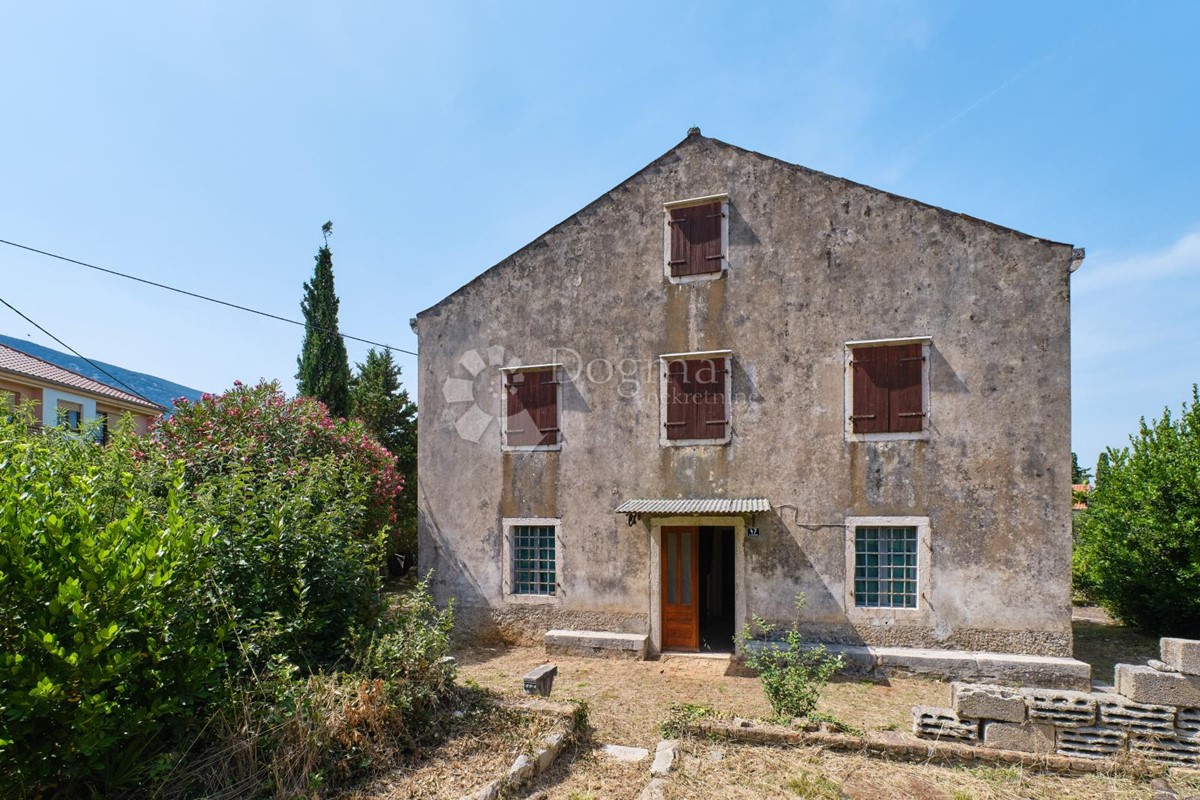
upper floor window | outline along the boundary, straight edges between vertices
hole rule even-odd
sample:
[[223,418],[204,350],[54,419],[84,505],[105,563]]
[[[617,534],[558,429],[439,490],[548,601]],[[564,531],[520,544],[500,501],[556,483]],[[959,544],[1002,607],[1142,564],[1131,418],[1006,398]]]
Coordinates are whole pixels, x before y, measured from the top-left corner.
[[561,445],[560,414],[560,370],[558,365],[541,365],[537,366],[507,368],[504,372],[504,390],[505,410],[503,434],[503,445],[506,449],[527,450],[559,449]]
[[63,400],[59,400],[57,406],[59,423],[61,427],[71,431],[77,431],[81,430],[83,409],[81,404],[71,402]]
[[927,337],[848,343],[848,432],[855,438],[924,438],[928,427],[928,357],[929,341]]
[[728,266],[728,200],[724,194],[674,202],[666,204],[667,220],[666,275],[672,282],[682,282],[719,277]]
[[7,421],[11,422],[15,419],[16,411],[21,406],[22,396],[20,392],[4,390],[0,390],[0,405],[3,409],[3,413]]
[[672,354],[661,356],[662,370],[661,378],[663,431],[662,445],[721,444],[730,442],[731,426],[730,401],[731,383],[729,350],[696,353]]

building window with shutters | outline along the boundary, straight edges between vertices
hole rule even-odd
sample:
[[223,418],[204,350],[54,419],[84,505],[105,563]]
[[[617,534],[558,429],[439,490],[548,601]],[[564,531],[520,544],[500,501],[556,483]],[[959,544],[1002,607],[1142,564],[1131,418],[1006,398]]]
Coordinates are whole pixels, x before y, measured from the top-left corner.
[[82,424],[83,406],[79,403],[72,402],[64,400],[59,400],[57,406],[59,426],[70,431],[77,432],[81,430]]
[[673,284],[720,278],[728,268],[728,197],[723,194],[665,203],[665,275]]
[[677,446],[726,444],[731,441],[732,426],[731,411],[731,352],[727,350],[668,354],[660,356],[661,427],[660,444],[664,446]]
[[924,613],[930,585],[930,526],[928,517],[851,517],[846,520],[846,587],[845,608],[851,621],[883,617],[893,617],[898,613]]
[[846,343],[846,432],[848,440],[857,441],[900,439],[928,439],[930,427],[929,384],[930,337],[908,337],[910,338],[850,342]]
[[562,571],[561,520],[553,518],[512,518],[503,520],[503,589],[504,600],[511,603],[542,604],[560,602],[562,594]]
[[561,450],[561,364],[542,365],[513,367],[502,370],[503,380],[504,414],[502,436],[502,449],[513,451]]

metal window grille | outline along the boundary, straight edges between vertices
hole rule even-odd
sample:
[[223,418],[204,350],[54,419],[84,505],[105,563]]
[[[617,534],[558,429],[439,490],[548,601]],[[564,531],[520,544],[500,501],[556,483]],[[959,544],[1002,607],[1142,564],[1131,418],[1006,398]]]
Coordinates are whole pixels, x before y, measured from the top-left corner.
[[513,559],[513,575],[512,590],[514,594],[541,595],[556,595],[556,546],[554,526],[513,526],[511,530]]
[[856,607],[915,608],[917,604],[917,527],[858,527],[855,531],[855,559],[854,594]]

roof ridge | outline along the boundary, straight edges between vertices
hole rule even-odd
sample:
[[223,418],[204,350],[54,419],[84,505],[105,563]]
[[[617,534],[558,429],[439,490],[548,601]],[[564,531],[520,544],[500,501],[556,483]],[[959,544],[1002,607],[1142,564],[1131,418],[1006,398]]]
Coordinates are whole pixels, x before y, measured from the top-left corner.
[[[21,357],[41,363],[54,372],[63,372],[105,388],[121,396],[111,398],[146,407],[165,410],[165,408],[135,393],[124,390],[112,385],[49,361],[41,357],[0,342],[0,347]],[[38,380],[43,380],[70,388],[91,392],[95,394],[105,394],[83,386],[74,386],[63,381],[34,374],[15,370],[9,370],[0,365],[0,371],[23,375]]]

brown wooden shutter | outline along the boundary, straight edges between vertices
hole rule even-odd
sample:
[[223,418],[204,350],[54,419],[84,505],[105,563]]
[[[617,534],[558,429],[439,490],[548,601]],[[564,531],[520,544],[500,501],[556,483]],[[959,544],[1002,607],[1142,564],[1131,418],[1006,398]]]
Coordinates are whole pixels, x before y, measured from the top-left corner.
[[559,442],[556,370],[537,370],[533,371],[508,373],[506,377],[507,404],[506,427],[507,443],[512,446],[552,445]]
[[723,257],[722,244],[723,213],[721,201],[671,210],[669,223],[671,230],[669,264],[672,276],[679,277],[717,272],[721,269]]
[[701,418],[698,422],[698,438],[717,439],[726,437],[727,413],[726,381],[727,359],[723,358],[698,359],[696,373],[697,407]]
[[854,348],[851,355],[853,397],[851,419],[854,433],[868,433],[887,432],[889,423],[888,408],[888,379],[890,372],[887,346]]
[[669,360],[666,365],[667,377],[665,386],[666,396],[665,408],[666,412],[665,428],[668,440],[672,440],[694,438],[689,434],[690,426],[688,411],[690,394],[687,389],[687,362],[680,360]]
[[892,346],[887,348],[890,365],[889,408],[889,431],[894,432],[920,432],[924,425],[924,408],[922,392],[923,358],[923,348],[921,344],[913,344]]

